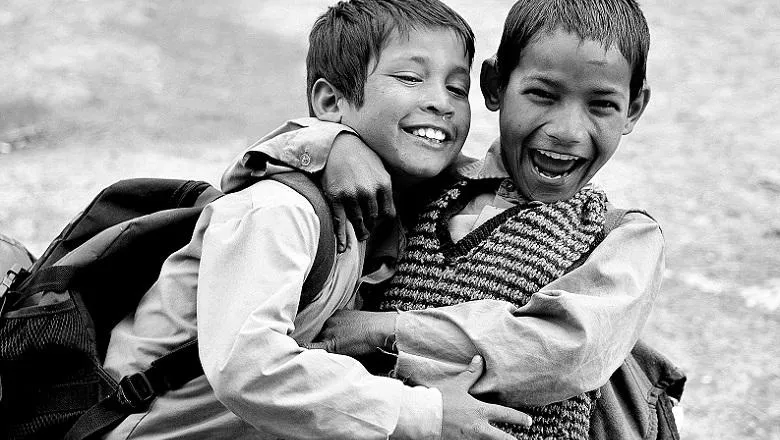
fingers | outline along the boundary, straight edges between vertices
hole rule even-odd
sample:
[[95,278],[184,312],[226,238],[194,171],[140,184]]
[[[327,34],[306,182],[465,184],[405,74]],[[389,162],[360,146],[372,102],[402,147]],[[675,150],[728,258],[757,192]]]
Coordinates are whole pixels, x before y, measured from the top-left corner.
[[470,373],[477,373],[481,375],[483,368],[483,361],[481,355],[475,355],[472,359],[466,371]]
[[510,408],[494,404],[484,403],[487,416],[490,421],[495,422],[502,422],[512,424],[522,425],[528,427],[532,425],[532,418],[528,415],[520,411]]
[[346,229],[347,221],[347,217],[344,209],[341,203],[336,200],[332,201],[334,229],[337,237],[337,247],[338,253],[344,253],[349,245],[348,236]]
[[470,430],[472,435],[463,438],[475,439],[494,440],[516,440],[516,437],[496,427],[491,425],[487,421],[483,421],[472,426]]
[[361,205],[362,207],[364,224],[368,231],[372,231],[376,222],[378,218],[378,210],[379,212],[378,203],[376,197],[372,194],[366,194],[358,196],[361,198]]
[[358,200],[353,198],[345,200],[344,207],[348,220],[351,222],[354,228],[357,239],[363,241],[367,239],[369,232],[364,223],[364,219],[362,209]]
[[335,344],[333,339],[323,341],[315,342],[300,342],[299,345],[300,347],[308,349],[320,349],[325,350],[329,352],[335,352],[334,348]]
[[486,440],[516,440],[516,437],[508,433],[497,428],[492,426],[488,426],[485,431],[481,437]]
[[342,191],[330,199],[334,214],[335,227],[339,244],[338,249],[340,253],[345,251],[349,244],[349,237],[346,231],[346,221],[352,223],[357,239],[363,241],[369,238],[370,232],[380,218],[388,217],[393,218],[396,214],[392,196],[392,190],[389,184],[385,186],[380,186],[374,191],[360,191],[347,195]]
[[466,369],[453,378],[452,382],[455,386],[456,389],[467,394],[471,388],[480,378],[484,370],[482,357],[479,355],[475,355]]
[[388,183],[388,186],[382,186],[378,189],[377,194],[378,211],[377,215],[381,218],[396,218],[396,212],[392,195],[392,188]]
[[531,417],[524,413],[516,410],[498,405],[490,404],[483,402],[478,411],[483,423],[474,427],[475,432],[480,434],[480,438],[494,440],[515,440],[514,436],[490,424],[489,422],[500,423],[500,422],[530,427],[532,423]]
[[326,348],[326,342],[299,342],[298,344],[301,348],[310,349],[321,349],[325,350]]

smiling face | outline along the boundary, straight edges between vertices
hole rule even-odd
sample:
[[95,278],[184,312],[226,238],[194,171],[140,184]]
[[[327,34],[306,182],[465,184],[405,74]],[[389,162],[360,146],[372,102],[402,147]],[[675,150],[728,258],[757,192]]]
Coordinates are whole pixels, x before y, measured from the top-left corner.
[[577,35],[560,30],[547,34],[543,34],[525,47],[518,63],[503,88],[498,82],[497,73],[483,72],[483,89],[488,107],[500,111],[500,132],[502,153],[505,164],[519,190],[526,197],[546,203],[569,198],[582,188],[611,157],[617,149],[621,136],[630,132],[647,104],[649,90],[642,91],[634,100],[630,101],[631,66],[615,46],[607,49],[599,42],[580,39]]
[[444,29],[420,30],[410,29],[408,36],[395,32],[388,39],[378,60],[370,63],[364,89],[364,102],[360,108],[343,101],[341,122],[355,130],[367,145],[381,157],[397,185],[406,186],[437,175],[449,165],[461,150],[470,126],[470,106],[468,100],[470,63],[462,42],[454,32]]

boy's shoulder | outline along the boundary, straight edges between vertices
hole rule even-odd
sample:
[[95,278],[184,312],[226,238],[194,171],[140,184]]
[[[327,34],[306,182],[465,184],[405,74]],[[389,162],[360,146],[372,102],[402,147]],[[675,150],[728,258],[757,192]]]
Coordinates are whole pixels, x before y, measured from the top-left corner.
[[[272,231],[281,226],[292,227],[302,231],[308,230],[318,235],[318,259],[321,252],[327,255],[335,253],[333,216],[331,209],[318,185],[306,174],[295,171],[272,175],[254,182],[242,189],[226,194],[210,204],[208,226],[221,225],[231,225],[230,229],[242,227],[242,223],[254,225],[259,228]],[[253,229],[243,233],[253,233]]]
[[643,209],[637,208],[629,208],[619,207],[609,202],[606,203],[605,222],[605,234],[623,224],[630,223],[645,223],[658,225],[658,223],[653,216]]
[[247,147],[232,161],[223,174],[220,185],[224,192],[232,192],[244,187],[262,177],[298,169],[311,173],[320,171],[324,168],[332,144],[336,136],[344,132],[355,133],[352,129],[345,125],[324,121],[309,117],[287,120],[285,123]]
[[653,216],[643,209],[617,207],[609,202],[607,202],[604,225],[602,236],[602,243],[605,241],[612,243],[620,242],[625,243],[629,241],[643,242],[650,246],[664,248],[664,243],[663,232],[660,225]]
[[254,215],[278,215],[286,217],[284,221],[299,219],[308,223],[316,217],[325,217],[325,212],[330,219],[330,210],[319,187],[308,177],[298,171],[290,171],[260,178],[247,183],[241,188],[227,193],[222,197],[212,202],[212,221],[233,221],[237,218]]

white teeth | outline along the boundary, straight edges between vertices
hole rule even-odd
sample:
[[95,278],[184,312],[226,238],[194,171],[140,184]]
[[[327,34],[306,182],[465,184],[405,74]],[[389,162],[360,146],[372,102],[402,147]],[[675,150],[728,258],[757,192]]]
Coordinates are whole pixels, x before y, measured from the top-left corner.
[[557,179],[563,177],[563,174],[559,175],[556,175],[550,174],[537,168],[537,170],[541,175],[550,179]]
[[576,160],[579,158],[578,157],[565,154],[556,153],[551,151],[541,150],[536,150],[541,154],[547,156],[554,159],[561,160]]
[[439,142],[444,141],[446,137],[445,133],[443,131],[433,128],[417,128],[412,131],[414,135],[438,141]]

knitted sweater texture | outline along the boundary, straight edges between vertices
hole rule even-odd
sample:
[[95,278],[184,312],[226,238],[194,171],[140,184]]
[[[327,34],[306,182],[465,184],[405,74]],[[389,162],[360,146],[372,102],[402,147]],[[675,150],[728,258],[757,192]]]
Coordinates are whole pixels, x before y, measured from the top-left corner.
[[[520,307],[526,304],[534,293],[565,273],[588,254],[601,241],[604,224],[606,196],[592,187],[585,187],[570,199],[549,204],[520,203],[484,223],[456,243],[452,243],[447,226],[448,220],[478,193],[485,191],[485,185],[512,187],[511,180],[458,181],[423,211],[417,225],[410,235],[406,252],[399,262],[397,271],[384,292],[372,292],[367,307],[379,310],[412,310],[449,305],[480,299],[506,300]],[[597,395],[595,391],[560,402],[540,407],[519,408],[531,416],[534,422],[530,428],[513,425],[498,426],[519,439],[535,440],[550,439],[587,439],[590,417]]]

